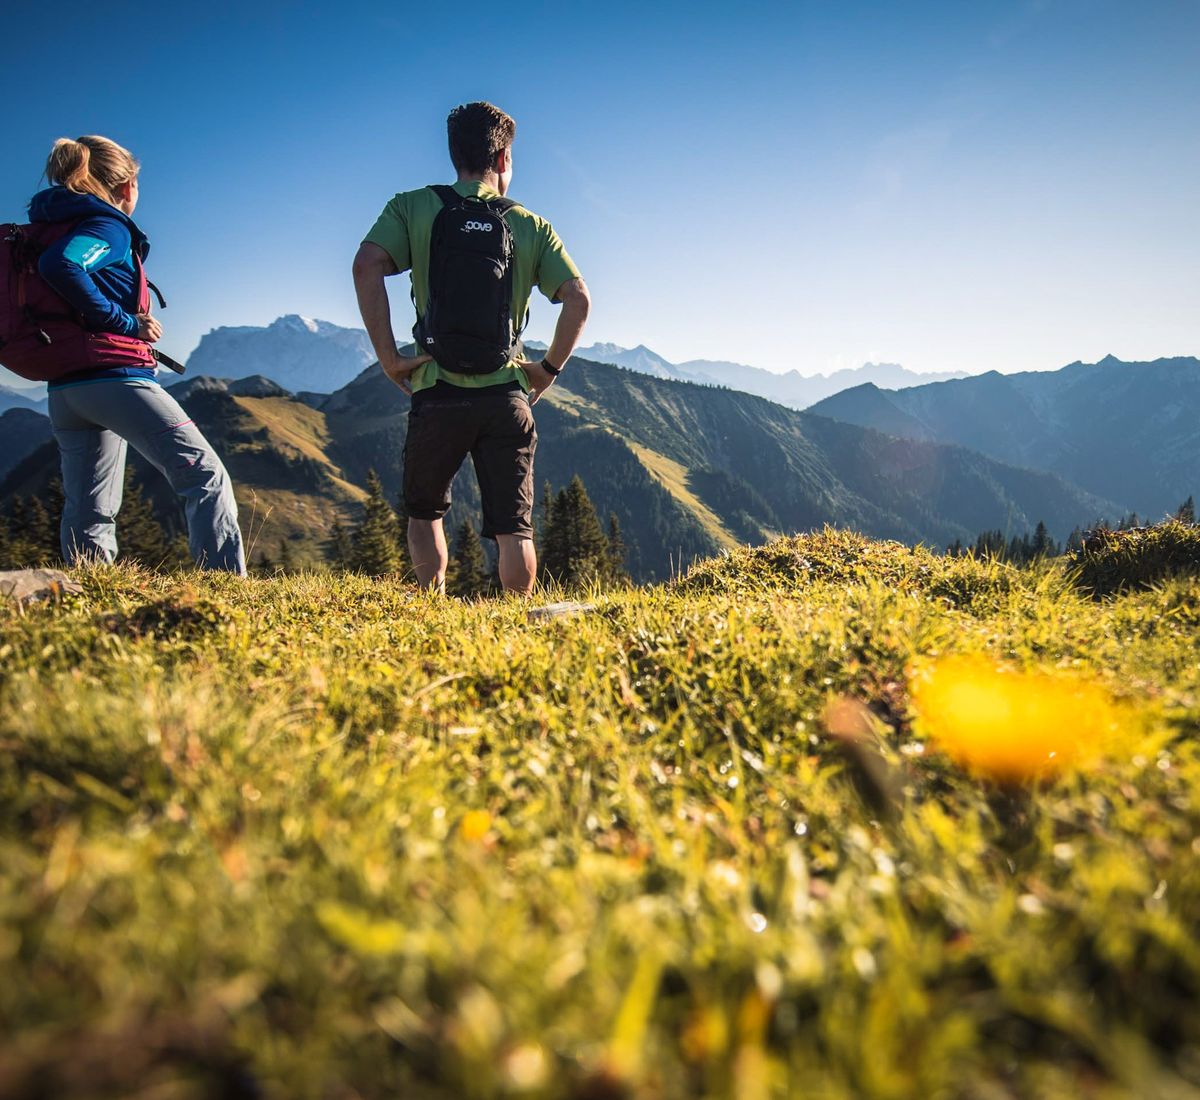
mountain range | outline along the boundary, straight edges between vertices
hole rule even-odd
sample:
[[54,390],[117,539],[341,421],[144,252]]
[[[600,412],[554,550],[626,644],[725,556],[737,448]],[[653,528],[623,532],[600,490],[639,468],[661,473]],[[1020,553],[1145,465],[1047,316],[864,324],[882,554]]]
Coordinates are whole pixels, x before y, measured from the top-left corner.
[[1123,511],[1134,511],[1153,519],[1175,510],[1189,495],[1200,494],[1200,360],[1193,357],[1164,358],[1148,362],[1126,362],[1109,355],[1093,365],[1077,361],[1057,371],[982,375],[887,392],[869,383],[838,393],[810,408],[812,413],[912,440],[963,445],[1005,463],[1051,471],[1087,490],[1116,501]]
[[10,409],[24,409],[45,412],[46,404],[45,387],[19,387],[0,384],[0,413],[4,413]]
[[[219,327],[206,334],[188,360],[188,373],[229,378],[248,377],[259,374],[269,376],[294,393],[313,392],[327,394],[349,383],[375,357],[365,331],[289,314],[266,326]],[[630,349],[611,343],[598,343],[578,350],[573,358],[585,361],[608,363],[660,378],[728,388],[755,394],[800,410],[844,388],[869,382],[886,389],[963,376],[957,373],[921,374],[896,364],[873,363],[824,375],[805,376],[794,370],[781,374],[734,362],[718,360],[693,360],[675,365],[642,344]],[[528,341],[529,350],[545,350],[544,343]]]
[[236,379],[260,375],[271,377],[295,393],[310,391],[328,394],[349,383],[366,366],[376,359],[365,331],[292,314],[280,317],[267,326],[218,327],[203,336],[186,363],[190,374]]
[[[876,431],[793,410],[752,395],[656,377],[578,358],[538,406],[537,478],[556,489],[581,474],[602,518],[616,514],[628,546],[630,571],[639,581],[665,577],[696,557],[783,532],[803,531],[829,523],[899,540],[943,545],[990,527],[1023,533],[1043,518],[1059,538],[1077,524],[1113,510],[1113,503],[1050,474],[1015,468],[961,447],[892,438]],[[285,539],[294,561],[311,563],[324,553],[334,519],[354,524],[368,471],[376,470],[390,499],[399,493],[409,399],[373,365],[328,397],[296,396],[270,378],[191,378],[172,389],[227,463],[234,480],[252,556],[275,555]],[[0,485],[0,500],[44,491],[58,464],[52,442],[14,460]],[[478,518],[478,490],[468,464],[457,480],[449,527]],[[179,528],[178,507],[162,479],[138,462],[137,477],[170,527]],[[0,453],[9,444],[0,433]]]
[[[795,370],[778,373],[731,361],[701,359],[672,363],[643,345],[630,349],[611,343],[597,343],[576,351],[576,358],[614,364],[656,377],[724,387],[757,395],[796,409],[804,409],[826,397],[848,387],[871,382],[884,390],[966,376],[964,372],[921,373],[891,363],[867,363],[857,368],[841,369],[830,374],[803,375]],[[544,348],[544,345],[531,343],[531,347]]]

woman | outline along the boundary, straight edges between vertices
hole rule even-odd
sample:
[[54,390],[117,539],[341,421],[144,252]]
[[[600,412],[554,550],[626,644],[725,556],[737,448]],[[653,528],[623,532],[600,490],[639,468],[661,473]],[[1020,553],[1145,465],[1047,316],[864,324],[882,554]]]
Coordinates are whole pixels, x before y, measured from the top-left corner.
[[[221,461],[180,405],[157,383],[152,358],[113,353],[49,382],[49,418],[60,450],[65,503],[61,526],[62,553],[69,564],[85,557],[112,561],[117,551],[115,518],[121,503],[127,443],[160,470],[185,503],[191,553],[199,566],[245,574],[244,552],[231,481]],[[38,273],[80,316],[88,331],[108,333],[153,344],[163,333],[142,295],[146,284],[141,266],[149,251],[148,241],[131,218],[138,201],[138,163],[125,148],[101,136],[83,136],[76,140],[58,139],[49,155],[45,175],[51,186],[34,196],[29,207],[32,223],[74,223],[39,257]]]

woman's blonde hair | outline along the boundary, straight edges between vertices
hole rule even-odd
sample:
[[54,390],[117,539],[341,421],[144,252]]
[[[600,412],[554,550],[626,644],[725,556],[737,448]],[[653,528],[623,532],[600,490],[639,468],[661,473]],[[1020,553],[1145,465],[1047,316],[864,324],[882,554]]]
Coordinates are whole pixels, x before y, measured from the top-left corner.
[[89,193],[115,206],[115,190],[138,175],[140,165],[130,152],[115,142],[99,135],[85,135],[76,139],[60,138],[55,142],[47,161],[45,175],[51,184],[63,186],[76,193]]

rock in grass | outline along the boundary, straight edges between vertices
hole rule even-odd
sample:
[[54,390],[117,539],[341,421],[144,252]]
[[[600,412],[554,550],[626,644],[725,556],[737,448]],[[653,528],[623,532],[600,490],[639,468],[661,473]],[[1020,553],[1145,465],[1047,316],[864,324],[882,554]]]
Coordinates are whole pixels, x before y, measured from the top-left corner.
[[82,587],[61,571],[48,569],[24,569],[12,571],[0,571],[0,595],[11,598],[22,604],[42,599],[57,600],[67,594],[76,594],[82,592]]
[[571,601],[553,603],[530,609],[527,616],[529,621],[534,622],[574,616],[591,612],[595,610],[595,605],[591,604]]

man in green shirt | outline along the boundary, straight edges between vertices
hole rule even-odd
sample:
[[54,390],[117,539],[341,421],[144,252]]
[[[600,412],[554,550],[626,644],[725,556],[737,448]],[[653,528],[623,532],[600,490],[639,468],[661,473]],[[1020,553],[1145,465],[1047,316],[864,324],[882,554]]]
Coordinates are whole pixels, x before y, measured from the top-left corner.
[[[531,407],[554,382],[577,345],[591,305],[587,287],[550,223],[518,205],[503,214],[513,241],[511,318],[524,319],[533,286],[562,307],[551,345],[539,361],[515,360],[488,374],[461,374],[443,368],[429,355],[402,356],[396,344],[384,279],[409,270],[418,318],[423,317],[429,300],[429,254],[433,223],[444,203],[429,187],[395,195],[359,247],[352,271],[363,321],[385,374],[412,397],[404,459],[404,498],[409,517],[408,542],[418,580],[425,587],[443,588],[448,555],[442,520],[449,507],[451,482],[466,456],[471,455],[480,485],[484,516],[483,535],[498,541],[500,578],[505,590],[529,595],[537,575],[532,523],[534,454],[537,438]],[[506,195],[512,176],[515,121],[491,104],[478,102],[455,108],[447,119],[450,155],[458,177],[452,189],[460,196],[496,199]]]

